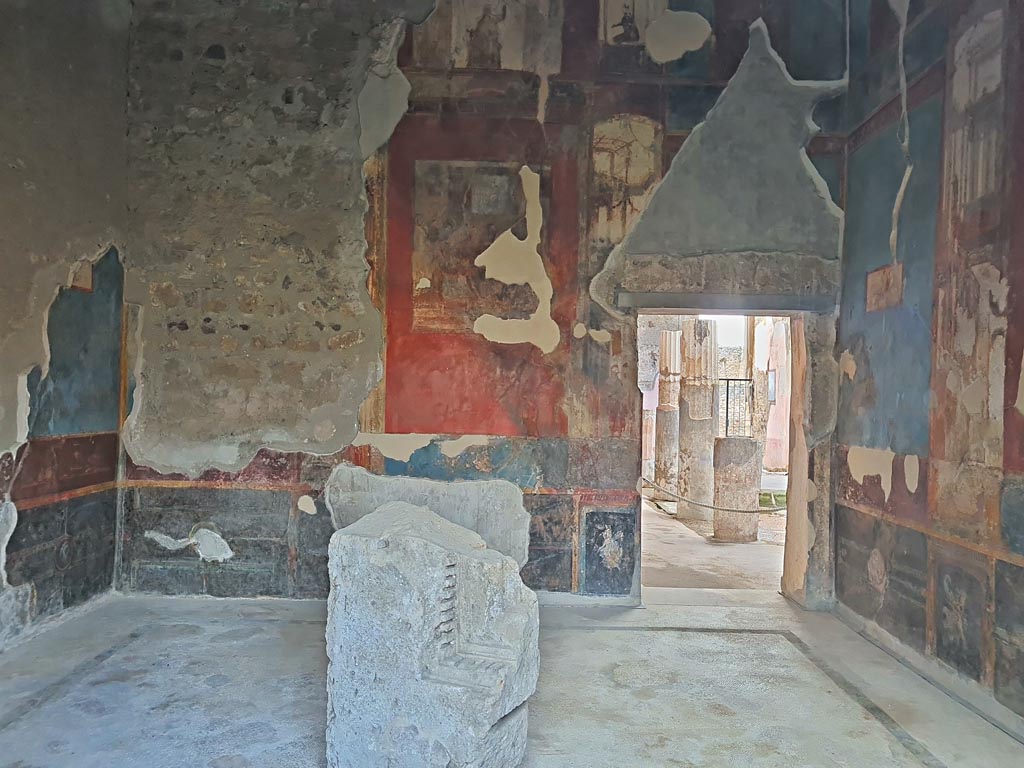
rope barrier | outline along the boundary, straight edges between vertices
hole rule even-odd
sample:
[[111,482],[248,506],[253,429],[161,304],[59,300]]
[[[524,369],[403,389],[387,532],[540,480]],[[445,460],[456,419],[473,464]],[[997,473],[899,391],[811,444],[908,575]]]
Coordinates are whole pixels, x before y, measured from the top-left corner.
[[787,506],[764,508],[760,508],[755,510],[726,508],[694,501],[681,496],[669,490],[662,487],[645,477],[642,478],[643,483],[671,497],[677,501],[701,508],[732,513],[750,514],[773,513],[787,510]]

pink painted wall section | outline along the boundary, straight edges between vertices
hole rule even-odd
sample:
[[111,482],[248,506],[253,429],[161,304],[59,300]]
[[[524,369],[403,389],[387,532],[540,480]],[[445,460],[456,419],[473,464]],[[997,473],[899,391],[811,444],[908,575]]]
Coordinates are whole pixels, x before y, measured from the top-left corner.
[[788,324],[781,320],[775,323],[770,341],[768,364],[769,375],[774,370],[776,379],[776,401],[769,406],[765,451],[764,468],[770,470],[784,470],[788,469],[789,451],[789,432],[791,385],[791,368],[788,347]]

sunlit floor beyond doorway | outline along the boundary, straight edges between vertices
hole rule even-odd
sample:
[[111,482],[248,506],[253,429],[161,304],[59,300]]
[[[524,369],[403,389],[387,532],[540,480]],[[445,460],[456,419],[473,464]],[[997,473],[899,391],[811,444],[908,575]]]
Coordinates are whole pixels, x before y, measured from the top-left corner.
[[645,499],[642,517],[642,583],[643,587],[674,588],[779,590],[783,567],[785,516],[762,514],[760,541],[748,544],[731,544],[714,542],[711,538],[712,524],[678,519],[668,514],[673,505],[659,505]]

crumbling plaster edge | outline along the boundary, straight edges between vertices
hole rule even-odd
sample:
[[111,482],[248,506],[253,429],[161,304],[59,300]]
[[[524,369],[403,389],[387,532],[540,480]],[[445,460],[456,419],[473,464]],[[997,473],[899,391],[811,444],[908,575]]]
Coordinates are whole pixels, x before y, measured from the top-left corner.
[[[614,319],[625,322],[633,312],[616,306],[616,297],[619,286],[613,284],[625,266],[624,250],[630,239],[629,233],[613,249],[600,269],[591,280],[588,287],[590,298]],[[776,250],[736,252],[768,255],[813,256],[824,262],[842,265],[845,236],[845,211],[833,200],[826,181],[811,161],[805,144],[799,151],[800,161],[829,211],[838,221],[837,251],[834,256],[780,252]],[[790,73],[783,59],[771,43],[767,25],[761,17],[750,25],[751,32],[757,27],[766,37],[768,54],[776,60],[789,83],[795,88],[821,91],[819,101],[837,96],[849,88],[850,79],[849,42],[847,38],[847,66],[843,78],[836,80],[796,80]],[[721,94],[701,122],[692,129],[672,160],[673,165],[691,143],[699,143],[710,117],[721,102]],[[812,108],[805,117],[810,139],[820,132],[820,126],[814,122]],[[703,253],[671,254],[645,254],[651,256],[661,255],[685,258],[713,255],[730,256],[733,252],[715,254],[710,251]],[[652,190],[652,199],[663,185],[669,174],[665,172]],[[649,211],[645,209],[631,229],[631,233]],[[834,298],[837,309],[841,296],[841,285]],[[849,8],[847,8],[847,28],[849,28]],[[726,90],[732,82],[731,77]],[[632,256],[645,255],[633,253]]]
[[[111,249],[116,250],[120,264],[125,267],[125,239],[112,233],[91,254],[78,256],[47,267],[34,275],[32,280],[30,306],[32,310],[16,330],[0,341],[0,358],[6,362],[0,378],[14,381],[14,407],[13,440],[11,433],[11,424],[5,407],[0,425],[0,455],[10,452],[14,457],[28,440],[31,427],[30,399],[27,384],[28,376],[36,367],[40,368],[43,379],[48,375],[51,353],[49,342],[49,318],[50,312],[61,291],[72,288],[75,275],[83,268],[93,269]],[[0,380],[0,391],[6,399],[7,385]],[[49,298],[43,298],[47,289]],[[7,362],[11,356],[15,362]]]

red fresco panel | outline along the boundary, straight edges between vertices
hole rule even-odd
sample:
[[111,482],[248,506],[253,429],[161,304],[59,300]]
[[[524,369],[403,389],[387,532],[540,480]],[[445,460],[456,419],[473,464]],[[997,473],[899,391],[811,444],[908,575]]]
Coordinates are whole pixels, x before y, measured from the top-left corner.
[[[567,433],[564,383],[568,366],[568,330],[575,313],[578,250],[577,164],[570,136],[572,129],[544,127],[533,120],[494,120],[476,117],[439,118],[431,116],[407,116],[396,130],[389,144],[387,278],[387,344],[385,430],[390,433],[483,434],[544,437],[563,436]],[[549,191],[541,252],[554,292],[551,315],[562,331],[562,342],[548,355],[530,344],[496,344],[475,333],[414,332],[413,327],[413,277],[415,164],[417,160],[524,163],[536,170],[542,167],[542,186]]]

